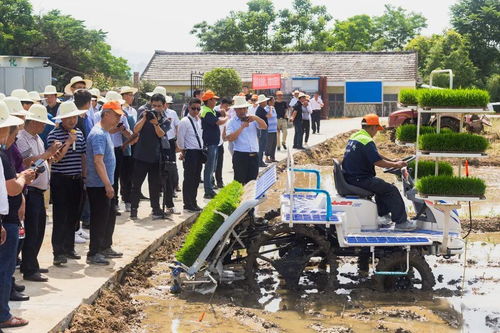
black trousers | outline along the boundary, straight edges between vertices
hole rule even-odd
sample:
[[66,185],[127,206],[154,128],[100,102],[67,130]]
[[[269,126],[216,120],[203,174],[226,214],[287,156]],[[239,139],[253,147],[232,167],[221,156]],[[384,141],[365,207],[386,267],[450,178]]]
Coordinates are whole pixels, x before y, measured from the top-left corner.
[[302,127],[304,138],[304,142],[307,143],[309,138],[310,130],[310,120],[307,120],[303,119],[302,122]]
[[174,206],[173,199],[173,195],[175,187],[173,185],[174,180],[176,171],[177,171],[177,167],[175,163],[168,161],[161,165],[160,175],[160,179],[157,181],[160,181],[162,189],[161,190],[163,193],[163,206],[169,208],[173,208]]
[[302,147],[303,131],[302,125],[302,121],[294,121],[294,141],[293,148],[298,148]]
[[122,199],[125,203],[131,203],[132,183],[133,171],[135,162],[132,156],[123,156],[120,180],[120,192]]
[[138,160],[135,160],[134,169],[132,184],[132,192],[131,209],[137,209],[139,205],[141,190],[142,185],[147,175],[148,179],[149,192],[151,208],[152,208],[154,213],[155,212],[160,210],[159,197],[160,195],[161,185],[159,167],[159,162],[151,163],[146,162]]
[[319,133],[320,129],[321,110],[313,110],[313,112],[311,116],[312,120],[312,130],[313,134],[315,133]]
[[183,165],[184,169],[183,192],[183,199],[184,207],[191,208],[197,206],[197,202],[196,200],[198,188],[201,178],[202,165],[203,165],[201,158],[202,158],[202,154],[201,150],[186,150],[185,152]]
[[223,144],[218,146],[217,157],[217,163],[215,173],[215,178],[218,185],[222,185],[224,183],[223,180],[222,173],[223,169],[224,151],[224,146]]
[[242,184],[245,184],[250,181],[256,179],[258,174],[259,168],[259,160],[257,151],[253,153],[234,151],[232,160],[234,173],[234,179]]
[[105,187],[87,187],[90,206],[90,239],[89,250],[86,256],[92,256],[112,246],[112,237],[114,232],[116,220],[116,215],[115,206],[112,199],[109,199],[106,195]]
[[266,150],[266,156],[272,158],[270,159],[275,160],[275,155],[277,143],[277,132],[268,132],[268,136]]
[[28,189],[25,200],[26,200],[26,207],[24,224],[25,230],[25,237],[22,250],[22,261],[20,269],[24,276],[29,276],[39,271],[39,263],[37,259],[44,237],[46,225],[46,213],[44,199],[44,191],[32,187],[28,187]]
[[123,157],[124,159],[123,152],[121,148],[122,147],[115,147],[114,150],[116,162],[116,165],[114,173],[114,182],[113,187],[115,192],[115,196],[112,200],[115,205],[118,205],[119,201],[119,188],[120,180],[122,175]]
[[172,170],[176,171],[171,175],[172,184],[174,191],[179,185],[179,176],[178,172],[177,165],[176,147],[176,138],[174,138],[169,140],[170,147],[168,157],[169,155],[169,161],[174,163],[176,168]]
[[50,186],[53,206],[53,224],[52,239],[53,255],[60,255],[74,251],[75,226],[79,223],[82,207],[81,203],[83,199],[83,182],[81,178],[75,177],[68,177],[58,173],[52,173],[52,177]]
[[391,218],[394,223],[403,223],[407,220],[407,216],[404,202],[399,191],[396,186],[376,177],[366,179],[354,179],[347,182],[351,184],[375,193],[375,199],[379,216],[383,216],[391,213]]

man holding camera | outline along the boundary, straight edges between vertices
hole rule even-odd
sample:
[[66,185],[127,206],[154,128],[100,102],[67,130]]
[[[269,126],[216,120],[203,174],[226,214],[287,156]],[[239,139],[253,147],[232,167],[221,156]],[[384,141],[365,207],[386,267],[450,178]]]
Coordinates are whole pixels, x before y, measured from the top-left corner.
[[44,199],[44,193],[49,187],[49,165],[47,161],[53,157],[62,145],[60,141],[55,141],[46,152],[42,140],[38,135],[44,131],[46,125],[55,125],[48,118],[47,110],[43,105],[37,104],[33,104],[29,110],[30,114],[26,117],[24,129],[19,132],[16,141],[19,149],[23,157],[23,162],[26,168],[30,168],[34,169],[37,175],[36,179],[27,187],[25,219],[24,223],[26,234],[23,245],[21,270],[25,280],[40,282],[44,282],[48,280],[45,276],[41,275],[40,269],[37,257],[42,244],[45,232],[46,220],[46,213]]
[[[149,107],[144,110],[140,115],[139,119],[134,128],[134,134],[138,136],[138,140],[135,146],[134,155],[135,163],[132,184],[132,197],[130,219],[137,219],[137,211],[139,203],[142,184],[147,174],[148,178],[149,193],[153,219],[163,219],[168,216],[160,207],[159,198],[162,183],[160,181],[160,168],[168,157],[167,152],[170,147],[168,141],[166,134],[170,127],[170,123],[163,113],[165,109],[166,101],[165,94],[157,93],[151,96]],[[172,194],[171,189],[167,189],[165,194],[168,208],[173,208]]]

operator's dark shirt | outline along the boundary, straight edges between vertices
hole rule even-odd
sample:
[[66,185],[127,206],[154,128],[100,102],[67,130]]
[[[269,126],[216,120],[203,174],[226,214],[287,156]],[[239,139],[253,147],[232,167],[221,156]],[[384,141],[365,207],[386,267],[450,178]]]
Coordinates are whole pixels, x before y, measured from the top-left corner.
[[376,175],[374,163],[383,159],[378,152],[375,144],[367,132],[362,130],[354,134],[353,134],[347,144],[342,165],[345,179],[349,183],[353,182],[357,179],[366,179],[377,176]]

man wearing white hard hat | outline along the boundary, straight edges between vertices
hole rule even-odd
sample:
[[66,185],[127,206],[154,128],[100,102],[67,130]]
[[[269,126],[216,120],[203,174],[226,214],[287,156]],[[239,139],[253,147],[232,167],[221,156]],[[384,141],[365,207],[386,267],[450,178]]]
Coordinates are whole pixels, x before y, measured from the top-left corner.
[[85,79],[79,76],[76,76],[71,78],[70,82],[66,85],[64,90],[65,94],[72,96],[76,90],[81,89],[89,89],[91,88],[93,83],[91,80]]
[[48,280],[45,276],[41,275],[40,268],[37,257],[44,239],[46,222],[46,214],[44,198],[44,192],[49,189],[50,175],[48,160],[52,158],[57,151],[61,147],[61,143],[56,141],[48,150],[45,150],[44,144],[39,134],[43,132],[46,125],[55,125],[48,118],[48,114],[45,106],[38,104],[33,104],[29,110],[28,116],[26,117],[24,129],[18,133],[16,142],[19,150],[24,158],[23,162],[26,168],[35,167],[37,171],[37,177],[27,188],[25,197],[26,203],[26,207],[24,224],[26,235],[23,243],[22,256],[21,271],[25,280],[40,282],[44,282]]
[[[0,151],[1,166],[0,167],[0,215],[4,216],[1,227],[2,233],[6,233],[6,237],[0,237],[4,242],[0,248],[0,327],[5,328],[24,326],[28,324],[28,321],[12,315],[8,304],[11,292],[13,280],[12,277],[15,271],[19,236],[19,218],[13,219],[8,217],[17,215],[22,199],[22,192],[25,185],[29,185],[35,177],[35,172],[32,170],[27,170],[19,174],[18,176],[3,147]],[[9,114],[9,110],[6,104],[0,100],[0,144],[5,148],[11,128],[15,128],[23,123],[23,120]]]
[[68,259],[80,259],[80,256],[76,254],[74,245],[75,239],[75,229],[79,222],[81,214],[81,207],[85,169],[84,160],[85,162],[86,141],[82,131],[76,127],[79,116],[85,114],[87,110],[79,110],[73,101],[65,101],[59,108],[59,114],[55,119],[61,119],[61,123],[49,135],[47,141],[50,146],[57,141],[62,142],[63,146],[57,155],[56,160],[52,163],[50,188],[52,196],[53,210],[53,222],[52,243],[54,259],[54,265],[58,266],[66,263]]

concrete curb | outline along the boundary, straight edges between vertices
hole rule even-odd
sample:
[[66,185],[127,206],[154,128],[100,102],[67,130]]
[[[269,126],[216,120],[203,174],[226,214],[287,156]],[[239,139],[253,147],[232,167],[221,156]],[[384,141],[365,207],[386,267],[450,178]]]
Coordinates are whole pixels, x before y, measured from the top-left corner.
[[[120,284],[123,279],[130,269],[131,267],[144,260],[152,253],[158,249],[163,243],[177,235],[182,227],[192,225],[200,213],[192,215],[169,230],[155,240],[130,262],[116,272],[97,290],[90,296],[84,299],[80,304],[93,304],[102,290],[112,288],[116,285]],[[78,308],[77,307],[67,315],[49,331],[50,333],[63,332],[68,328]]]

